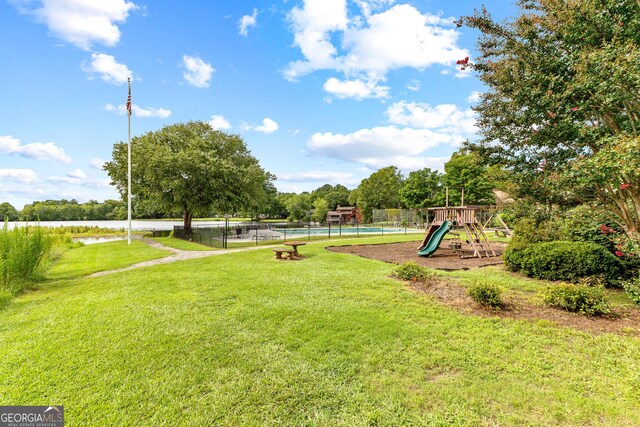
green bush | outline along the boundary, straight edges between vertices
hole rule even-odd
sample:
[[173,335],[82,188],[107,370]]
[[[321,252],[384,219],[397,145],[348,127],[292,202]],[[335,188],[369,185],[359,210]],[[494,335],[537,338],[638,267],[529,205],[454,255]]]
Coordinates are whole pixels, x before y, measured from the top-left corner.
[[547,287],[542,295],[544,303],[570,312],[580,313],[589,316],[595,316],[611,313],[608,305],[603,287],[590,287],[564,283],[557,285]]
[[496,284],[485,282],[477,282],[468,288],[468,293],[473,300],[482,305],[497,309],[503,308],[504,304],[501,299],[502,289]]
[[622,282],[622,286],[626,293],[635,305],[640,305],[640,277],[635,277],[633,278]]
[[418,265],[414,262],[409,261],[400,265],[394,270],[392,274],[393,276],[404,280],[417,281],[423,282],[430,278],[434,275],[433,271],[427,268]]
[[520,272],[530,277],[547,280],[558,280],[576,282],[585,277],[594,276],[601,276],[606,284],[614,284],[624,272],[620,260],[605,248],[593,243],[581,242],[556,241],[525,245],[520,244],[510,245],[505,251],[503,258],[506,266],[509,270]]

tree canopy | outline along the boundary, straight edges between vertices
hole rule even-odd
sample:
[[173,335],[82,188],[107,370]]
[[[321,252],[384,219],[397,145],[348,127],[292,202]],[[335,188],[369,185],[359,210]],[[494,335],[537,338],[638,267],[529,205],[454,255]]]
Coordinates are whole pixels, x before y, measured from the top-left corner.
[[[251,155],[244,142],[239,136],[213,130],[208,123],[197,121],[166,126],[159,130],[132,138],[132,194],[152,207],[163,212],[182,211],[185,229],[189,230],[193,216],[204,214],[212,210],[222,213],[230,213],[254,206],[257,200],[266,200],[266,183],[274,177],[262,169],[257,159]],[[113,146],[113,160],[106,163],[104,168],[123,198],[127,193],[127,143],[119,142]]]
[[401,189],[399,194],[402,202],[407,208],[422,208],[437,206],[438,197],[442,189],[442,175],[436,171],[432,171],[429,167],[416,171],[410,172]]
[[551,202],[573,198],[577,203],[594,199],[622,226],[630,237],[637,238],[640,207],[640,170],[636,167],[640,160],[640,5],[639,0],[596,0],[592,1],[520,0],[521,15],[511,21],[498,24],[484,8],[473,15],[461,18],[461,22],[483,32],[478,44],[480,55],[474,62],[461,65],[472,67],[489,89],[482,97],[477,109],[482,140],[474,147],[482,156],[507,165],[519,176],[530,177],[528,184],[531,190],[544,189],[544,196]]
[[397,167],[393,166],[387,166],[373,173],[367,178],[363,179],[357,189],[357,191],[350,196],[349,200],[353,201],[352,197],[356,198],[357,206],[361,208],[365,222],[371,220],[372,210],[375,209],[396,208],[400,207],[401,203],[399,192],[403,184],[403,178]]

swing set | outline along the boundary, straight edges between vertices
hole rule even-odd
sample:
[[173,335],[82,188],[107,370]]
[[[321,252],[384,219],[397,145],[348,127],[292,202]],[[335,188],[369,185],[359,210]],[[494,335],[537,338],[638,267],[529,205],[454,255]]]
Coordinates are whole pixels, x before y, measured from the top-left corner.
[[[449,206],[449,187],[446,187],[446,206],[429,208],[428,212],[433,214],[433,219],[430,223],[426,235],[418,249],[417,255],[429,257],[436,252],[443,240],[445,235],[450,234],[453,238],[449,240],[449,246],[460,258],[476,258],[495,257],[499,256],[491,245],[484,231],[491,230],[486,228],[494,218],[498,219],[503,228],[495,228],[496,235],[511,236],[511,231],[497,213],[496,208],[489,206],[464,206],[464,188],[461,189],[461,206]],[[481,218],[489,216],[483,224]],[[461,237],[462,233],[466,236],[464,242]]]

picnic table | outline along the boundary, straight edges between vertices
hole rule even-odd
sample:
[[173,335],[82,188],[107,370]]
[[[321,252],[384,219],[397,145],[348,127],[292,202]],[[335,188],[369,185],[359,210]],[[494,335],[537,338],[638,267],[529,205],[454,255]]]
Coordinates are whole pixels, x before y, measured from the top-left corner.
[[292,247],[294,252],[293,253],[294,256],[299,256],[299,254],[298,249],[297,251],[298,246],[302,246],[306,244],[306,242],[302,241],[288,241],[283,243],[284,245]]

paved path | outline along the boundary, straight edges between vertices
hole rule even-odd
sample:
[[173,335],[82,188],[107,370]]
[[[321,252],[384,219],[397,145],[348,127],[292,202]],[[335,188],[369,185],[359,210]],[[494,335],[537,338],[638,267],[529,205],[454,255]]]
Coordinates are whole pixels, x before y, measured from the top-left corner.
[[112,270],[97,272],[86,277],[97,277],[124,271],[156,265],[171,263],[179,261],[194,259],[212,256],[248,251],[268,248],[279,247],[279,245],[259,246],[236,249],[215,250],[203,251],[187,251],[169,247],[162,244],[154,240],[145,238],[141,238],[140,240],[155,248],[169,251],[173,254],[163,258],[161,258],[137,263],[123,268]]

